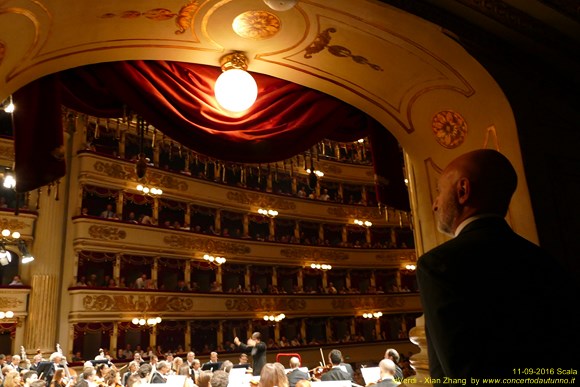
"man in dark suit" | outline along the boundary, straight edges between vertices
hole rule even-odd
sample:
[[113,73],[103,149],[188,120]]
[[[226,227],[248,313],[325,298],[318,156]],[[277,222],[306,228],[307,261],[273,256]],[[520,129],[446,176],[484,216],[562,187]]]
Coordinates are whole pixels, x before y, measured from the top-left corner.
[[352,381],[350,374],[342,369],[340,365],[342,361],[342,352],[334,348],[329,354],[329,361],[332,367],[332,368],[321,376],[321,381],[330,381],[347,380]]
[[395,379],[396,365],[392,360],[384,358],[379,364],[381,378],[380,382],[376,383],[375,387],[395,387],[399,385],[402,379],[397,380]]
[[83,368],[83,373],[82,371],[80,379],[77,383],[75,387],[86,387],[93,386],[94,384],[94,380],[96,373],[96,371],[94,367],[90,366]]
[[247,342],[247,344],[241,343],[238,337],[235,337],[234,344],[238,346],[241,350],[245,352],[249,352],[252,356],[253,362],[253,376],[259,376],[263,367],[266,362],[266,344],[261,341],[261,336],[260,332],[254,332],[251,337]]
[[167,379],[166,378],[171,369],[171,364],[166,361],[160,361],[157,365],[156,369],[153,373],[150,380],[150,384],[162,383],[166,383]]
[[397,350],[393,348],[388,348],[385,353],[384,358],[384,359],[388,359],[392,361],[395,365],[395,377],[398,381],[403,379],[403,374],[402,370],[399,366],[398,364],[400,359],[400,356]]
[[569,311],[577,291],[563,269],[540,248],[513,232],[504,219],[517,182],[515,170],[503,155],[493,150],[485,149],[467,153],[452,161],[441,174],[438,184],[438,193],[433,206],[439,230],[454,237],[419,258],[417,275],[425,318],[430,370],[435,385],[450,385],[446,377],[457,379],[506,377],[517,378],[527,377],[516,372],[525,368],[540,367],[572,368],[573,356],[566,357],[567,349],[578,348],[577,331]]
[[289,381],[289,387],[295,387],[296,383],[301,380],[309,380],[309,374],[300,370],[300,360],[296,357],[291,357],[289,363],[291,371],[287,373],[288,383]]

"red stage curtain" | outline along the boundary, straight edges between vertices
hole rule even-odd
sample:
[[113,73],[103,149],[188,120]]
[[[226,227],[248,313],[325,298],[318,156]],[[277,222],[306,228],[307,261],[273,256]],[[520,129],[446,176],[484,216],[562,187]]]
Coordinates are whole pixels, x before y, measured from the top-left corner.
[[[127,61],[96,64],[72,69],[33,82],[13,95],[20,114],[15,114],[17,190],[25,191],[40,187],[64,175],[64,165],[61,159],[54,163],[54,142],[62,143],[62,126],[58,107],[60,102],[74,110],[100,117],[120,117],[128,110],[136,113],[165,134],[192,150],[223,160],[247,163],[262,163],[282,160],[304,151],[325,138],[337,141],[353,141],[372,132],[387,131],[379,123],[357,109],[335,98],[299,85],[261,74],[253,74],[259,89],[257,102],[241,116],[235,117],[223,113],[213,95],[213,86],[221,70],[217,67],[189,63],[156,61]],[[36,151],[33,157],[23,159],[22,154],[31,155],[31,148]],[[387,145],[388,150],[399,148]]]

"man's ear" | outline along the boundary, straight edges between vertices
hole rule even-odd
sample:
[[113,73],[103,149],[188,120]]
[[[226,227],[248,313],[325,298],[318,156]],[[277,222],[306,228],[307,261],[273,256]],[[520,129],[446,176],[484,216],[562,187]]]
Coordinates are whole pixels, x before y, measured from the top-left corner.
[[458,202],[461,204],[465,204],[468,199],[470,195],[470,183],[468,179],[466,178],[460,178],[457,183],[457,194]]

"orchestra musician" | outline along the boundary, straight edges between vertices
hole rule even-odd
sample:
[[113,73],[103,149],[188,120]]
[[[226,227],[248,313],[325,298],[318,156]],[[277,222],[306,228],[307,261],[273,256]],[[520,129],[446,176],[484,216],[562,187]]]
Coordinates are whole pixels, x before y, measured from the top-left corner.
[[259,376],[266,361],[266,344],[261,341],[261,336],[260,332],[254,332],[251,337],[251,338],[247,340],[247,344],[242,343],[237,336],[234,339],[234,344],[240,348],[243,352],[248,352],[252,355],[253,363],[253,376]]
[[86,368],[85,366],[81,375],[81,379],[77,384],[75,387],[95,387],[96,385],[95,380],[96,372],[95,368],[91,366],[87,366]]
[[299,369],[301,364],[300,365],[300,360],[296,357],[291,357],[289,361],[289,366],[291,371],[286,374],[289,383],[289,387],[295,387],[297,382],[301,380],[306,380],[310,379],[309,374]]
[[122,380],[122,384],[123,386],[127,386],[129,377],[132,375],[136,374],[140,366],[140,364],[134,360],[129,363],[128,367],[128,371],[123,374]]
[[38,380],[38,375],[36,371],[28,371],[22,376],[23,380],[23,387],[30,387],[30,384],[35,381]]
[[5,376],[4,380],[3,387],[20,387],[21,383],[21,377],[19,371],[14,370],[10,370]]
[[353,381],[353,380],[349,373],[344,371],[340,368],[342,361],[342,352],[336,349],[330,351],[328,356],[329,362],[331,366],[330,370],[329,370],[320,377],[320,381],[329,381],[346,380]]
[[394,387],[400,384],[395,380],[396,366],[392,360],[388,359],[383,359],[379,364],[381,379],[378,383],[376,383],[375,387]]

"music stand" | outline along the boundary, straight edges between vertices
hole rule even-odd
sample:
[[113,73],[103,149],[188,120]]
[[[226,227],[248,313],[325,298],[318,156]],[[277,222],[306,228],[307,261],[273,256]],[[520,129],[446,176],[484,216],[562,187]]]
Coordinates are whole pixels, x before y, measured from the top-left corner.
[[204,363],[201,369],[201,370],[206,371],[210,370],[213,372],[220,369],[222,364],[222,362],[217,362],[213,363]]

